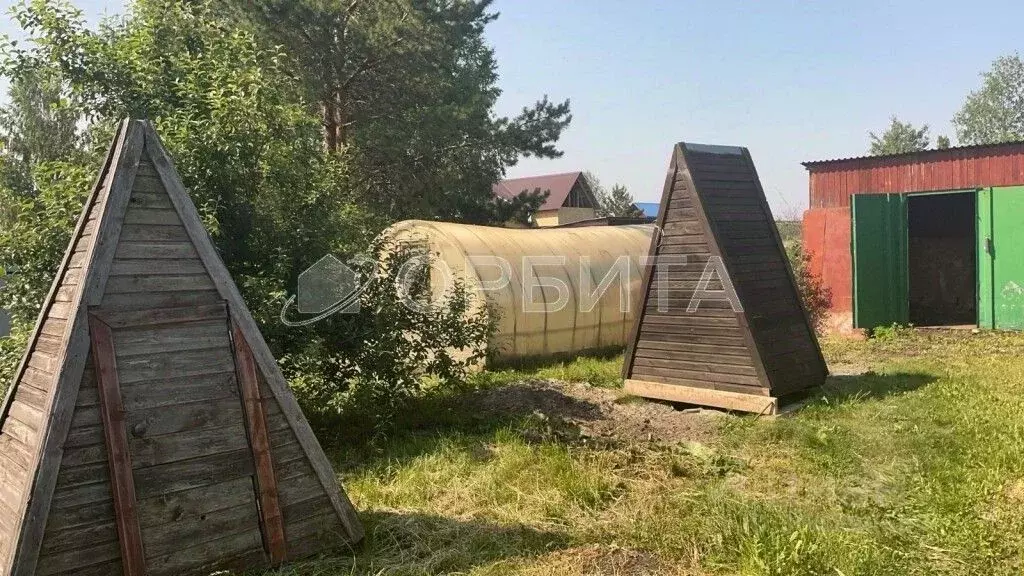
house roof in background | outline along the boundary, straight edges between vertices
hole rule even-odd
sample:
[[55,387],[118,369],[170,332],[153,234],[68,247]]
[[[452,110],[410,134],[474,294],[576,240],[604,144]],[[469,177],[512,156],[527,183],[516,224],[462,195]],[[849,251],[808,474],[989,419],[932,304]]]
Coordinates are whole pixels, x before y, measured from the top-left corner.
[[493,192],[495,196],[507,199],[513,199],[525,190],[532,192],[538,188],[543,191],[550,191],[549,196],[541,207],[541,211],[556,210],[562,207],[575,184],[582,176],[582,172],[573,172],[503,180],[493,186]]

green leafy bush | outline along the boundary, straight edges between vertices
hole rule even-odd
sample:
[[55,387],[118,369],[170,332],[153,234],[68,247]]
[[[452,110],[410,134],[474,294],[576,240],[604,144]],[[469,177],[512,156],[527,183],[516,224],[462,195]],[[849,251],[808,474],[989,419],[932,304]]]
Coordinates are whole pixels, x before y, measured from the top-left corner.
[[63,163],[47,163],[36,166],[34,182],[40,187],[29,196],[7,188],[0,187],[0,202],[10,210],[11,218],[0,230],[0,269],[7,273],[5,285],[0,294],[0,307],[10,311],[14,326],[34,322],[44,298],[52,282],[69,243],[74,226],[80,214],[94,176],[85,167]]
[[795,240],[788,243],[786,247],[787,256],[793,271],[798,291],[814,327],[817,332],[821,333],[825,331],[832,299],[831,290],[825,286],[820,277],[812,272],[810,268],[810,255],[805,252],[800,242]]
[[[450,388],[465,383],[471,371],[485,359],[487,343],[493,329],[492,317],[486,308],[478,305],[471,292],[463,283],[456,281],[436,301],[430,287],[430,264],[433,257],[412,245],[378,240],[371,251],[375,258],[355,262],[366,289],[359,298],[358,310],[336,314],[323,321],[324,325],[302,329],[307,346],[301,353],[287,356],[282,361],[305,407],[328,423],[335,417],[344,414],[347,426],[372,427],[377,434],[389,431],[396,414],[425,387]],[[417,265],[403,267],[414,258]]]
[[4,394],[11,383],[16,369],[24,353],[28,334],[24,329],[17,327],[12,330],[10,337],[4,338],[0,338],[0,394]]

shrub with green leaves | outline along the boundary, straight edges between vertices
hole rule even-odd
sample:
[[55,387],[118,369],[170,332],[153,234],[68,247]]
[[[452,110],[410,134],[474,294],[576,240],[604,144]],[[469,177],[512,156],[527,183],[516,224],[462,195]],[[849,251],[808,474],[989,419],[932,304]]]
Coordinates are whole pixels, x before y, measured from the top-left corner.
[[466,382],[470,372],[485,359],[487,343],[494,327],[487,309],[478,306],[473,294],[463,282],[455,281],[444,294],[434,294],[430,285],[430,263],[434,255],[425,254],[415,246],[383,239],[373,244],[371,260],[353,261],[366,288],[358,299],[358,309],[335,314],[318,325],[302,329],[308,348],[298,355],[285,357],[282,361],[307,409],[329,422],[344,412],[349,426],[359,421],[379,434],[390,429],[394,415],[426,385],[448,389]]
[[882,342],[891,342],[909,338],[914,334],[914,327],[910,324],[905,324],[893,323],[890,325],[882,325],[866,330],[868,337],[874,340]]
[[805,252],[802,245],[798,240],[787,243],[786,249],[787,255],[795,277],[797,288],[815,330],[820,333],[825,330],[832,299],[831,290],[824,284],[819,276],[813,273],[810,267],[810,255]]

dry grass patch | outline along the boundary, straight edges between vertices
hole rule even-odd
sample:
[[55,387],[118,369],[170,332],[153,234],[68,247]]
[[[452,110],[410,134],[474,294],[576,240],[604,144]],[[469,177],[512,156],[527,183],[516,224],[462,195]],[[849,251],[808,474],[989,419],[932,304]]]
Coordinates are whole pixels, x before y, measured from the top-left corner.
[[516,574],[520,576],[627,576],[656,574],[668,576],[689,576],[699,574],[645,551],[627,549],[614,546],[588,545],[550,553],[528,561],[512,561],[499,563],[479,572],[483,575]]

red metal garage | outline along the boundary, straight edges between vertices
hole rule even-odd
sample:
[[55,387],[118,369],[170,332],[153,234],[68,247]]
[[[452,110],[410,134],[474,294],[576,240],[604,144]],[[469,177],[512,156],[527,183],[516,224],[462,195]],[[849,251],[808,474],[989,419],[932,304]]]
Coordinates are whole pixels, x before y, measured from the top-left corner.
[[[933,192],[972,191],[986,188],[1024,185],[1024,141],[994,145],[963,147],[887,156],[862,157],[808,162],[803,164],[809,173],[810,206],[804,217],[803,238],[805,248],[811,257],[811,270],[819,275],[832,294],[832,329],[838,331],[852,331],[854,326],[854,268],[851,208],[855,195],[908,195]],[[919,213],[934,212],[942,208],[936,204],[927,206],[921,200]]]

